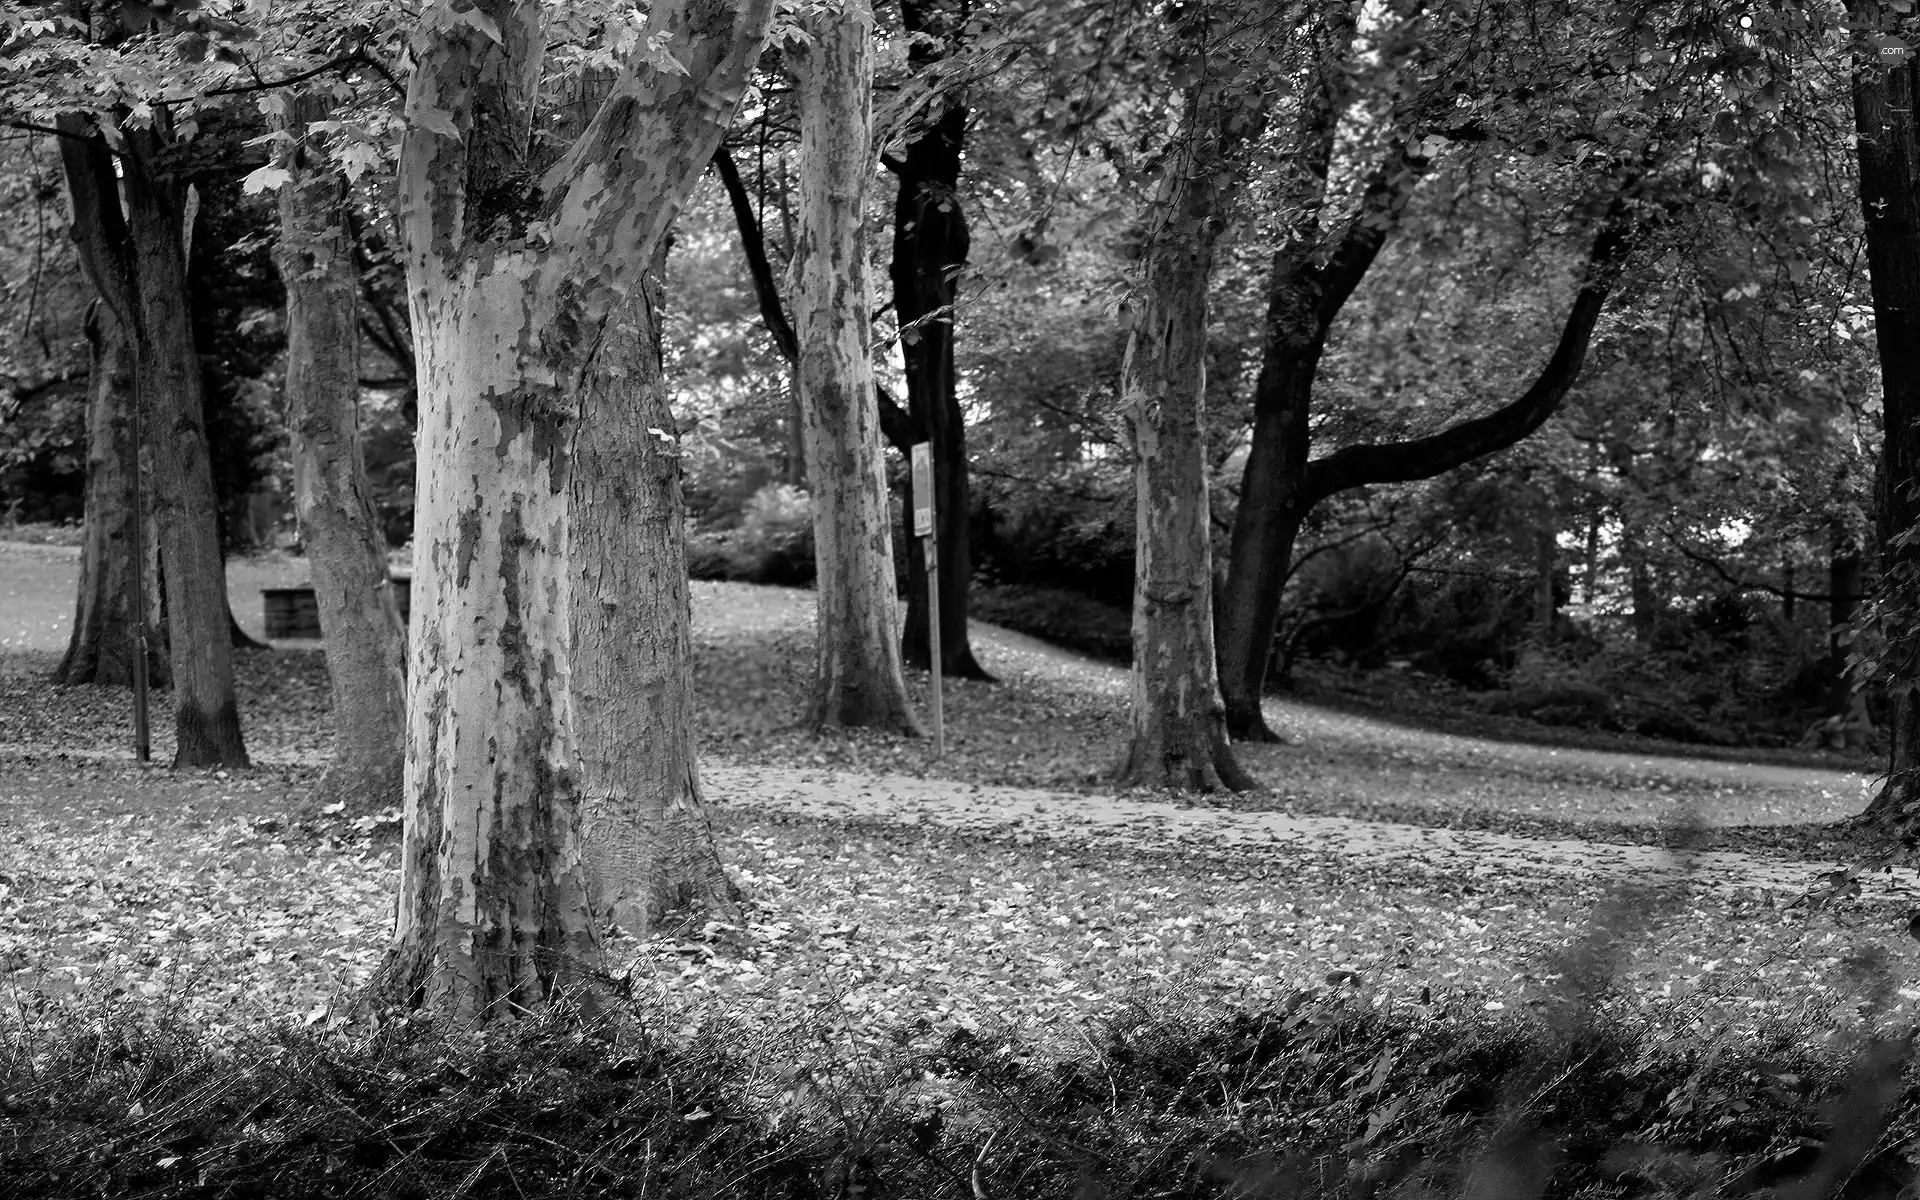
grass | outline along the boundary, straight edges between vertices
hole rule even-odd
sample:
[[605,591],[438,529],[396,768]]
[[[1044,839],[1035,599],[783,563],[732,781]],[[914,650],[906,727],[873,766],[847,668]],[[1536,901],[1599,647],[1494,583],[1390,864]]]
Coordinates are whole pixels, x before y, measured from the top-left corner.
[[[324,663],[311,649],[241,655],[242,709],[260,770],[234,774],[145,771],[124,761],[124,695],[43,684],[58,638],[26,629],[31,648],[0,653],[0,951],[12,1067],[33,1081],[0,1083],[0,1160],[29,1144],[53,1194],[388,1194],[613,1194],[685,1194],[758,1163],[732,1195],[969,1195],[976,1163],[987,1195],[1223,1195],[1382,1194],[1459,1191],[1488,1119],[1512,1117],[1509,1075],[1538,1060],[1590,1082],[1550,1090],[1533,1124],[1568,1124],[1561,1189],[1678,1196],[1686,1170],[1726,1183],[1729,1173],[1661,1152],[1606,1174],[1599,1162],[1623,1136],[1756,1161],[1826,1137],[1819,1116],[1865,1038],[1909,1024],[1919,957],[1900,908],[1844,894],[1803,899],[1682,884],[1621,899],[1600,875],[1434,871],[1337,854],[1098,844],[1066,835],[775,820],[717,794],[720,848],[748,895],[746,928],[613,945],[637,992],[639,1029],[706,1030],[704,1042],[752,1049],[686,1067],[728,1112],[754,1114],[684,1139],[617,1134],[595,1114],[640,1094],[555,1062],[597,1036],[576,1023],[486,1048],[491,1074],[451,1032],[367,1030],[328,1007],[371,969],[391,922],[393,828],[290,823],[327,745]],[[1659,834],[1688,812],[1725,846],[1772,830],[1769,852],[1816,867],[1823,822],[1858,806],[1865,779],[1830,771],[1511,746],[1282,703],[1273,715],[1307,741],[1248,753],[1272,791],[1249,805],[1629,840]],[[941,787],[1038,782],[1091,804],[1124,732],[1124,676],[1028,639],[983,629],[978,648],[1001,684],[948,683],[949,756],[935,763],[925,743],[856,733],[818,740],[793,728],[809,652],[810,593],[699,583],[693,592],[703,752],[710,763],[775,772],[856,770],[939,779]],[[1610,967],[1577,994],[1606,1051],[1540,1047],[1594,945]],[[194,1100],[195,1147],[155,1132],[148,1095]],[[1233,1047],[1294,1020],[1285,1052]],[[425,1072],[442,1083],[429,1095],[371,1085]],[[635,1098],[636,1129],[686,1118]],[[659,1041],[658,1054],[690,1053],[691,1036]],[[278,1106],[271,1122],[246,1115],[253,1099]]]

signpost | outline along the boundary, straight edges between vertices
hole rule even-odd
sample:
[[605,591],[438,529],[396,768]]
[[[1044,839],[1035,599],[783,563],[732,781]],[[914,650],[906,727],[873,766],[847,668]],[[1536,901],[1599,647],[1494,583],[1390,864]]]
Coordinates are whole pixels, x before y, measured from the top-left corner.
[[944,746],[937,535],[935,528],[934,487],[930,442],[918,442],[911,449],[914,535],[922,540],[925,554],[928,612],[928,643],[930,667],[931,705],[934,726],[936,758],[944,756]]

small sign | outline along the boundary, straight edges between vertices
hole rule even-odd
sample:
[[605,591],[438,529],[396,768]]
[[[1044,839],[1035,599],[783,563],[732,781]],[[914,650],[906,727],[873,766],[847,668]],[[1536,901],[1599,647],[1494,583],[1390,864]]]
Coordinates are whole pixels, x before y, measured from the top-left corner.
[[932,536],[934,527],[933,475],[929,442],[921,442],[913,445],[911,450],[914,535],[918,537]]

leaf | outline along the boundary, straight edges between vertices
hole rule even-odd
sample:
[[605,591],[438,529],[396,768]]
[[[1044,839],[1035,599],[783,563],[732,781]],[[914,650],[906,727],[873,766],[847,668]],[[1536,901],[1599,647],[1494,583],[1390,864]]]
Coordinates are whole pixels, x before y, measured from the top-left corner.
[[292,178],[291,173],[282,168],[267,164],[247,174],[243,180],[243,192],[250,195],[275,190],[291,182]]

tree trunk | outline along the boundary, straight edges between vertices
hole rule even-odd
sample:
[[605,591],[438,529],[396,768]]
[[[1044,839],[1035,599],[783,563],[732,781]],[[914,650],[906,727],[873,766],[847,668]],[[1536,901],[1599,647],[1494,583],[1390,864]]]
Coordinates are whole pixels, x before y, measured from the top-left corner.
[[831,14],[806,22],[815,44],[785,51],[795,82],[801,132],[800,227],[797,235],[799,386],[807,421],[806,457],[811,469],[817,579],[817,659],[807,720],[814,726],[873,726],[911,735],[922,732],[907,699],[899,658],[897,595],[877,404],[872,379],[863,203],[872,173],[869,144],[871,63],[868,45],[872,19],[862,0],[851,0],[843,16]]
[[1407,190],[1428,164],[1399,145],[1374,176],[1357,217],[1324,267],[1277,255],[1271,280],[1263,367],[1256,387],[1254,440],[1236,514],[1220,650],[1233,735],[1270,738],[1258,709],[1294,538],[1313,506],[1330,496],[1362,485],[1427,479],[1514,444],[1538,429],[1557,409],[1578,377],[1597,320],[1630,251],[1636,221],[1627,188],[1608,207],[1587,259],[1585,278],[1568,312],[1554,351],[1526,391],[1498,409],[1418,439],[1346,446],[1332,454],[1309,460],[1311,390],[1321,351],[1334,319],[1366,273],[1406,201]]
[[1180,136],[1152,213],[1156,234],[1148,251],[1145,277],[1133,300],[1133,319],[1122,369],[1121,398],[1131,426],[1136,454],[1136,582],[1134,587],[1131,738],[1118,778],[1123,785],[1201,790],[1257,788],[1229,748],[1213,643],[1211,536],[1204,425],[1207,301],[1214,247],[1236,185],[1221,142],[1220,86],[1206,81],[1190,95]]
[[[1920,585],[1920,453],[1920,191],[1920,139],[1915,125],[1916,64],[1912,61],[1889,69],[1870,65],[1855,71],[1853,88],[1862,201],[1883,393],[1882,489],[1879,524],[1883,587],[1888,587],[1908,629],[1886,656],[1891,701],[1888,780],[1862,818],[1911,832],[1920,821],[1920,735],[1920,672],[1911,629],[1916,587]],[[1847,6],[1854,15],[1878,15],[1879,5],[1853,0]]]
[[84,538],[75,615],[69,646],[53,678],[60,684],[132,685],[135,648],[135,587],[141,589],[142,616],[148,625],[148,680],[155,687],[167,686],[169,678],[163,625],[159,625],[154,530],[149,518],[143,540],[147,563],[135,563],[134,516],[133,361],[123,326],[103,303],[89,308],[86,329],[90,353],[89,393],[87,419],[88,448]]
[[[322,147],[296,142],[285,160],[292,178],[279,191],[281,230],[275,256],[286,290],[288,343],[285,392],[292,443],[296,513],[308,560],[330,676],[335,732],[334,758],[314,795],[319,802],[340,802],[359,813],[401,803],[405,747],[404,634],[390,587],[384,539],[366,475],[359,436],[358,278],[346,232],[347,183],[338,170],[329,167]],[[327,118],[331,107],[319,93],[302,92],[288,98],[283,128],[305,140],[313,123]]]
[[1557,533],[1551,506],[1543,510],[1540,522],[1533,534],[1535,558],[1535,592],[1534,605],[1536,626],[1543,641],[1551,641],[1556,633],[1558,609],[1554,575],[1557,556]]
[[1864,592],[1864,562],[1858,546],[1850,536],[1836,533],[1829,562],[1828,579],[1828,664],[1832,675],[1826,705],[1829,716],[1851,719],[1856,726],[1864,725],[1863,733],[1871,733],[1871,720],[1866,711],[1864,690],[1856,686],[1847,669],[1848,655],[1842,636],[1852,619]]
[[[934,481],[942,675],[991,680],[971,648],[968,615],[971,570],[969,465],[965,445],[965,426],[957,395],[954,304],[971,241],[957,192],[969,107],[951,91],[941,101],[940,116],[907,146],[904,159],[895,165],[898,182],[890,274],[896,320],[901,329],[909,410],[930,444]],[[904,661],[920,669],[929,666],[927,582],[924,554],[908,553],[907,612],[902,643]],[[926,0],[903,0],[902,23],[908,34],[932,33],[936,17]],[[916,40],[911,56],[922,70],[938,55]]]
[[187,189],[184,180],[157,171],[169,155],[163,112],[152,128],[124,130],[118,181],[103,138],[83,116],[62,116],[60,139],[82,264],[104,301],[129,328],[134,349],[136,394],[153,467],[153,509],[163,571],[176,728],[175,766],[248,766],[235,699],[224,575],[218,543],[216,506],[203,419],[200,366],[191,331],[184,246]]
[[596,894],[593,908],[636,937],[672,911],[729,908],[736,897],[718,858],[699,782],[694,740],[689,589],[685,567],[684,519],[679,452],[661,362],[657,293],[666,255],[658,254],[652,275],[623,314],[609,327],[584,389],[570,485],[573,700],[580,752],[586,851]]
[[[590,861],[623,842],[597,823],[589,840],[583,808],[607,821],[625,800],[581,793],[614,780],[615,747],[597,745],[580,754],[573,711],[574,487],[618,489],[622,480],[575,479],[572,455],[582,442],[595,464],[607,462],[608,442],[632,430],[586,431],[579,419],[584,406],[603,410],[621,363],[597,364],[626,334],[608,328],[630,304],[650,257],[732,120],[771,18],[771,0],[655,0],[644,36],[669,41],[684,73],[633,63],[559,160],[542,172],[533,129],[547,32],[546,7],[535,0],[478,0],[462,20],[445,1],[428,10],[417,37],[407,111],[437,113],[437,120],[412,123],[401,144],[398,210],[417,356],[419,473],[401,890],[395,939],[373,993],[475,1022],[544,1007],[561,987],[591,978],[601,954]],[[583,555],[598,550],[598,514],[579,523]],[[642,575],[680,564],[642,561],[630,567]],[[605,693],[590,675],[582,703]],[[603,713],[592,736],[609,737]]]
[[1282,740],[1265,722],[1261,706],[1274,637],[1298,531],[1309,509],[1303,482],[1310,448],[1309,419],[1313,384],[1327,335],[1315,312],[1319,291],[1300,257],[1306,247],[1294,246],[1275,253],[1272,267],[1262,364],[1256,384],[1252,439],[1232,528],[1226,584],[1218,611],[1219,662],[1228,732],[1234,739],[1267,742]]

